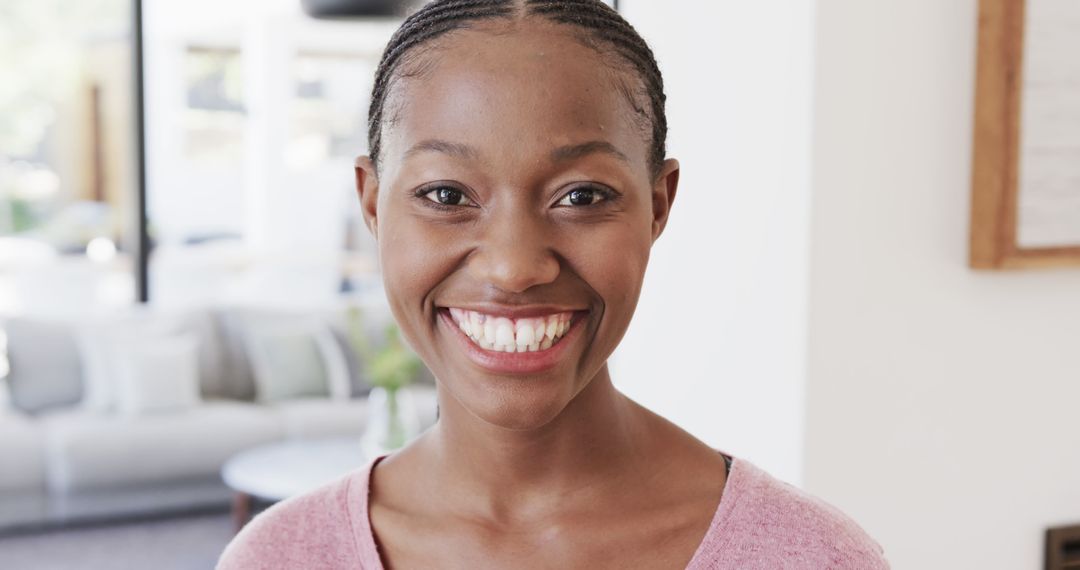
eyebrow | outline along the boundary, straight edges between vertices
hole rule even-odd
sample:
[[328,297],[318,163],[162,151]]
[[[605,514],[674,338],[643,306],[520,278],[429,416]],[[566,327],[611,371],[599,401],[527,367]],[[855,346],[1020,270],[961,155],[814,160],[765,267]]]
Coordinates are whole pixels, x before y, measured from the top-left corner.
[[[627,156],[611,143],[599,140],[595,140],[579,144],[563,146],[555,149],[551,152],[550,157],[553,162],[563,162],[580,158],[595,153],[609,154],[625,162],[630,162]],[[437,152],[464,159],[475,160],[479,158],[479,153],[475,148],[465,144],[452,142],[440,139],[427,139],[412,146],[405,154],[406,158],[424,152]]]
[[557,148],[551,154],[551,159],[555,162],[561,162],[576,159],[590,154],[599,153],[609,154],[625,162],[629,162],[628,157],[616,147],[607,141],[596,140],[574,145],[570,145]]
[[474,148],[464,144],[451,142],[439,139],[429,139],[420,142],[412,146],[405,154],[406,158],[422,152],[437,152],[465,159],[477,159],[480,155]]

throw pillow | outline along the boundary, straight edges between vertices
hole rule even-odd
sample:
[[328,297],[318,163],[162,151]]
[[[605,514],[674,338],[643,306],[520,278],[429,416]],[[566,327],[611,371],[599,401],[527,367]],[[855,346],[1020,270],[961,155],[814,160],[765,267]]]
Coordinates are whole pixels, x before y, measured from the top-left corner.
[[10,367],[7,350],[8,345],[7,334],[3,328],[0,328],[0,415],[2,415],[10,410],[10,394],[8,386],[8,378],[10,371]]
[[329,397],[334,400],[348,400],[352,395],[352,387],[347,359],[334,333],[330,327],[325,325],[320,325],[315,330],[314,337],[321,356],[326,367]]
[[11,406],[23,412],[32,414],[77,403],[83,395],[82,378],[83,371],[71,326],[64,322],[30,318],[12,318],[0,324],[7,336],[7,358],[10,368],[6,381],[10,392]]
[[[332,351],[325,328],[310,325],[298,327],[280,327],[247,330],[246,339],[247,351],[254,375],[257,401],[266,403],[299,398],[341,396],[342,391],[340,378],[331,383],[331,376],[340,377],[344,368],[343,356],[327,358],[327,353]],[[347,378],[343,382],[347,387]]]
[[4,372],[0,376],[0,415],[9,412],[11,410],[10,401],[10,395],[8,385],[6,367],[6,356],[0,356],[0,372]]
[[107,413],[115,409],[119,362],[124,358],[129,346],[150,338],[165,338],[180,335],[192,335],[199,338],[198,376],[211,396],[219,392],[216,376],[221,376],[219,349],[216,344],[209,315],[198,311],[190,311],[179,313],[161,313],[151,309],[142,309],[123,314],[93,318],[78,326],[78,347],[83,367],[83,390],[82,409],[98,413]]
[[117,374],[115,386],[116,408],[121,414],[132,415],[182,410],[197,406],[200,400],[199,391],[199,338],[188,334],[169,337],[150,337],[127,343],[123,350],[116,353]]
[[[329,394],[336,399],[343,393],[352,393],[350,364],[345,349],[335,335],[332,324],[321,314],[242,306],[238,307],[219,307],[215,311],[221,343],[227,356],[224,367],[228,372],[230,398],[245,400],[255,400],[257,391],[251,338],[261,331],[287,331],[300,334],[310,335],[315,338],[326,367]],[[327,342],[328,338],[333,338],[336,342]],[[328,337],[323,331],[330,331]]]

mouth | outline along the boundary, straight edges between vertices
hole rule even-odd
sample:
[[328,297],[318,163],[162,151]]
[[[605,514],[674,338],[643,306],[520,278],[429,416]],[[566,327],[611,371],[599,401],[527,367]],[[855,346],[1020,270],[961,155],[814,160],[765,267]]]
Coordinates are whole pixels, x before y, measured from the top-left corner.
[[441,307],[439,311],[442,323],[450,328],[465,350],[468,357],[476,364],[491,371],[503,373],[533,373],[542,371],[557,365],[567,347],[577,335],[583,317],[589,311],[529,311],[529,316],[516,316],[509,314],[495,314],[454,307]]
[[569,330],[574,316],[573,312],[561,312],[533,317],[512,318],[504,316],[499,316],[458,308],[448,308],[447,310],[455,324],[476,345],[485,350],[510,353],[537,352],[547,350],[559,342]]

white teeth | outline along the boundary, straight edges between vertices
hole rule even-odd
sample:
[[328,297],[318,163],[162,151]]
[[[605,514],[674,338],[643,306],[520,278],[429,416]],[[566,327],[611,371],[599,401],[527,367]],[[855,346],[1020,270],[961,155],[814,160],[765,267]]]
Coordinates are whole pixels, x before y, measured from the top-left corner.
[[516,346],[514,335],[514,327],[513,322],[506,318],[499,318],[495,320],[495,339],[494,344],[497,346],[501,345],[505,347],[512,347]]
[[558,320],[556,316],[549,316],[546,322],[545,339],[552,339],[556,336]]
[[515,340],[519,352],[523,352],[525,347],[534,343],[535,337],[535,329],[531,319],[521,319],[515,323]]
[[534,352],[546,350],[555,344],[569,330],[571,317],[569,313],[554,314],[546,317],[513,319],[505,317],[496,317],[457,308],[450,308],[449,312],[454,321],[467,336],[484,349],[505,352]]
[[481,315],[475,312],[466,311],[470,323],[470,327],[473,332],[473,337],[479,337],[483,330],[483,320]]

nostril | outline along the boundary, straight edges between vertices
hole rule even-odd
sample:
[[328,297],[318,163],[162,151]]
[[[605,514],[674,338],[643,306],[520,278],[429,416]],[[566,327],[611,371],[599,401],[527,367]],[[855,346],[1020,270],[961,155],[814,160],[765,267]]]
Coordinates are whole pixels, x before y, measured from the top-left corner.
[[561,266],[558,260],[548,252],[529,252],[526,247],[505,247],[501,248],[489,248],[470,259],[470,269],[478,280],[491,285],[507,293],[521,293],[532,287],[553,282],[558,278]]

